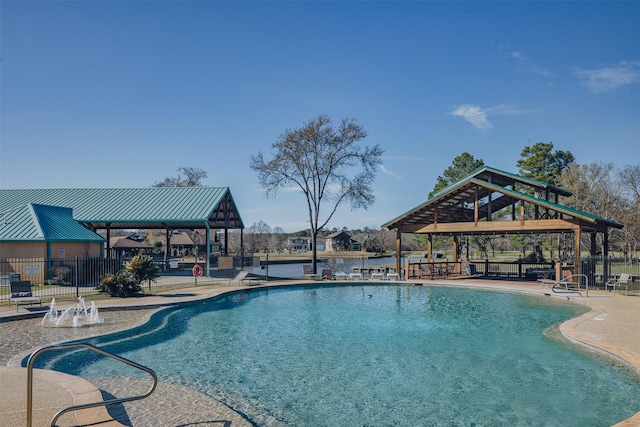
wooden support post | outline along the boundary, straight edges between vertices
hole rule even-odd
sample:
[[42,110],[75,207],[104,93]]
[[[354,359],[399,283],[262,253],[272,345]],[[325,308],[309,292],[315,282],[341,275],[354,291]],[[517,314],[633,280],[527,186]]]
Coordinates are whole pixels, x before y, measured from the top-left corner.
[[581,262],[580,250],[581,230],[579,226],[574,230],[574,274],[580,274],[580,270],[581,270],[580,266]]
[[459,257],[458,238],[457,234],[456,236],[455,234],[453,237],[453,257],[454,257],[453,261],[458,261]]
[[[401,255],[401,231],[398,227],[396,230],[396,273],[398,273],[400,278],[402,276]],[[405,272],[406,275],[409,272]]]
[[476,184],[475,188],[475,192],[474,209],[474,224],[477,226],[479,219],[479,208],[478,191],[478,187]]

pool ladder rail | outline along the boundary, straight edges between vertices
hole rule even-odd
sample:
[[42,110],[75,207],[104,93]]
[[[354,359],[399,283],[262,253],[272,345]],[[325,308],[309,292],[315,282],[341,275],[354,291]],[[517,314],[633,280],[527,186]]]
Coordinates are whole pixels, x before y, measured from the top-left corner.
[[55,414],[51,421],[50,427],[55,427],[57,420],[65,413],[78,410],[123,403],[143,399],[150,396],[155,390],[157,385],[157,375],[153,370],[137,363],[104,350],[87,343],[77,342],[42,347],[33,352],[30,356],[27,363],[27,427],[32,427],[33,387],[33,365],[36,358],[41,354],[48,351],[75,348],[82,348],[90,350],[128,365],[146,372],[152,377],[153,383],[150,389],[144,394],[128,397],[95,402],[71,406],[62,409]]
[[[552,292],[559,294],[576,293],[582,296],[580,289],[580,283],[569,282],[568,280],[577,277],[581,277],[585,279],[585,285],[586,295],[588,298],[588,276],[581,274],[573,274],[562,279],[554,283],[551,288]],[[565,291],[556,290],[556,286],[562,285],[563,283],[565,287]],[[569,284],[575,285],[577,284],[578,289],[569,289]]]

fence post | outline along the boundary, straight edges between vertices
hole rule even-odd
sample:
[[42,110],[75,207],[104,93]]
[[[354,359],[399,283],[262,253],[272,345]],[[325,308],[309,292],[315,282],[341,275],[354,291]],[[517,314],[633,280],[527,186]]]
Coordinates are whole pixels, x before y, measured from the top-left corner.
[[79,297],[79,284],[78,280],[79,270],[79,261],[78,257],[75,257],[75,281],[76,293],[76,297],[80,298]]
[[518,278],[522,278],[523,277],[522,272],[522,258],[519,258],[518,261]]
[[265,279],[268,283],[269,277],[269,255],[267,252],[266,257],[266,265],[265,267],[266,271],[266,275]]

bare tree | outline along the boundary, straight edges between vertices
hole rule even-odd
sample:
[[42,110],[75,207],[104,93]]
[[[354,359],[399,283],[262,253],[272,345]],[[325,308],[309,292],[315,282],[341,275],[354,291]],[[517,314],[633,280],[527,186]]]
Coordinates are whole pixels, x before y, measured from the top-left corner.
[[624,228],[620,231],[624,247],[623,251],[628,259],[633,259],[640,243],[640,165],[627,165],[619,172],[619,176],[625,201],[621,220],[625,224]]
[[203,187],[202,181],[207,178],[207,172],[199,168],[185,167],[181,167],[177,169],[178,175],[175,177],[166,177],[163,181],[155,183],[152,187]]
[[[565,204],[572,208],[608,219],[616,221],[620,221],[623,204],[620,185],[614,179],[615,166],[611,163],[596,162],[586,165],[573,164],[561,174],[559,181],[562,187],[572,192],[572,196],[568,197]],[[584,236],[583,244],[588,247],[589,236]],[[609,234],[613,233],[614,229],[609,229]]]
[[640,165],[626,165],[619,173],[620,180],[623,186],[623,190],[628,193],[629,197],[636,200],[640,200]]
[[287,236],[284,230],[280,227],[274,227],[271,233],[269,240],[269,250],[275,250],[282,249],[286,246]]
[[[267,197],[275,197],[279,188],[289,186],[299,187],[304,196],[308,211],[312,242],[312,263],[315,271],[317,264],[317,255],[316,242],[319,231],[326,226],[342,202],[349,202],[352,209],[367,208],[373,204],[375,199],[372,188],[377,168],[381,163],[381,156],[383,152],[378,145],[371,147],[360,147],[358,143],[367,136],[366,131],[353,120],[343,119],[338,127],[334,128],[329,117],[321,114],[298,129],[288,130],[272,144],[273,156],[272,160],[265,160],[263,153],[259,152],[256,156],[251,156],[251,168],[258,174],[259,182],[266,191]],[[320,215],[321,207],[328,206],[329,213],[323,220]]]
[[[184,166],[177,169],[178,175],[175,177],[166,177],[163,181],[154,183],[151,187],[203,187],[202,181],[207,177],[207,172],[199,168],[185,167]],[[163,237],[165,232],[164,230],[147,230],[147,240],[155,242]],[[169,256],[169,249],[171,233],[171,230],[168,230],[169,242],[168,240],[165,250],[164,257],[166,260]]]

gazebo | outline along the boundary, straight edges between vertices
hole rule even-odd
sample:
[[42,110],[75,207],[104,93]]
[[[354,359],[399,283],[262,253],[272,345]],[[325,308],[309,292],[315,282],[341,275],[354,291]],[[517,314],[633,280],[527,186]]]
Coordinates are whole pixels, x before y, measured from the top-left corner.
[[[573,274],[580,274],[580,243],[583,232],[591,235],[591,254],[596,252],[597,233],[601,233],[603,237],[603,255],[607,257],[609,248],[608,239],[610,228],[620,229],[624,226],[617,222],[577,210],[561,204],[561,197],[569,197],[571,193],[556,186],[489,167],[482,167],[459,181],[438,192],[429,200],[382,225],[383,229],[396,230],[396,263],[397,271],[401,271],[401,233],[427,234],[428,238],[427,257],[432,258],[432,235],[447,235],[453,237],[453,253],[457,261],[459,257],[459,237],[469,235],[517,234],[566,233],[573,233],[574,261]],[[608,277],[607,264],[605,263],[604,279]]]

